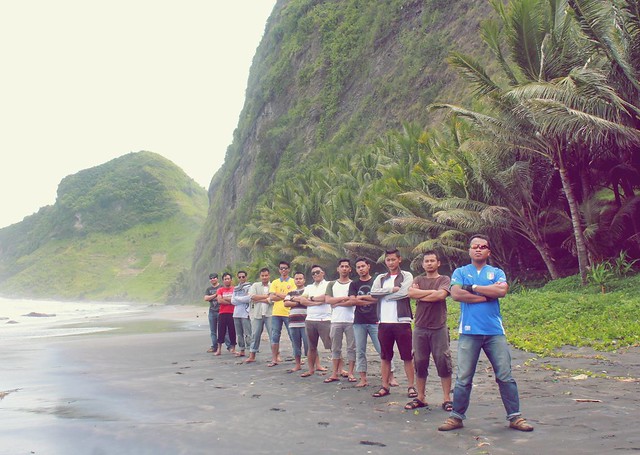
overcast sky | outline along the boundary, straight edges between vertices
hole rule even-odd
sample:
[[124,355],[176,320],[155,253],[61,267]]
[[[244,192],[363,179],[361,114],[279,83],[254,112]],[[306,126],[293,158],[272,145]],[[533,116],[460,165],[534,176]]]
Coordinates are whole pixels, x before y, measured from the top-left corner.
[[0,167],[0,228],[19,221],[44,206],[54,204],[58,182],[66,176],[131,152],[143,150],[157,152],[175,163],[204,188],[208,188],[211,178],[222,163],[243,104],[249,68],[275,0],[108,0],[31,0],[27,1],[1,1],[0,6]]

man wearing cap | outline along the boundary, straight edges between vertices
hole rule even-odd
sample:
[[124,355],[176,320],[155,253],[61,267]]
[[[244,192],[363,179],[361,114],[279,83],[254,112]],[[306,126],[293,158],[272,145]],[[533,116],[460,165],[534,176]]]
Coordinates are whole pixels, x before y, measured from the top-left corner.
[[[206,352],[214,353],[217,346],[217,330],[219,315],[219,305],[217,299],[217,291],[221,285],[220,285],[217,273],[212,273],[209,275],[210,285],[206,290],[204,300],[209,302],[209,308],[208,317],[210,329],[211,342],[211,346]],[[230,342],[228,336],[225,337],[225,342],[227,349],[230,349]]]

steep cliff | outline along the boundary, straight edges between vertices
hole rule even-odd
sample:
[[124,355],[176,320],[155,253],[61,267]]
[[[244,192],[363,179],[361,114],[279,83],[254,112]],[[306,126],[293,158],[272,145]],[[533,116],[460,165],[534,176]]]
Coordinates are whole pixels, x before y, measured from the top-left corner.
[[185,293],[201,285],[203,276],[209,271],[246,260],[237,244],[237,238],[261,197],[268,197],[272,184],[303,166],[320,166],[340,153],[355,153],[361,145],[371,143],[383,133],[405,121],[427,124],[433,120],[425,107],[437,100],[463,98],[462,86],[444,61],[450,50],[468,50],[476,45],[479,21],[490,11],[488,2],[471,2],[464,0],[398,0],[379,2],[364,0],[279,0],[267,23],[265,33],[254,58],[247,87],[245,104],[223,166],[213,178],[209,190],[210,207],[205,226],[197,243],[191,276],[184,283]]

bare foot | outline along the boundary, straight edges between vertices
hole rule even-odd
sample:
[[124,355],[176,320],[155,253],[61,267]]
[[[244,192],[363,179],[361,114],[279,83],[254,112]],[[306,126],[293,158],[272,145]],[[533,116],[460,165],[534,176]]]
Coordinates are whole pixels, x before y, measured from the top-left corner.
[[328,368],[322,366],[318,366],[316,369],[317,371],[324,372],[328,371]]
[[366,387],[368,386],[368,382],[360,380],[360,381],[354,386],[359,388]]
[[395,378],[392,378],[390,381],[390,386],[393,387],[398,387],[399,385],[399,384]]
[[254,358],[248,357],[250,358],[248,358],[243,362],[246,363],[251,363],[256,361],[256,359]]
[[302,370],[300,366],[295,366],[294,368],[290,369],[286,372],[291,373]]
[[216,356],[220,356],[221,354],[220,350],[216,350],[218,351],[215,351],[213,355]]

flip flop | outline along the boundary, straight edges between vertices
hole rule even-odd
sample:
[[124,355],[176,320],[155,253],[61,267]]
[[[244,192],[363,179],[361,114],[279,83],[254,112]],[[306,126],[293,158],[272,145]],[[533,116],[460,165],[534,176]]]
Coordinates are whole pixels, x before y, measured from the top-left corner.
[[407,393],[408,398],[417,398],[418,394],[416,389],[414,386],[410,386],[407,390],[408,390],[408,395]]
[[309,372],[308,371],[303,373],[299,376],[304,378],[312,376],[315,373]]
[[352,376],[351,376],[349,377],[348,378],[348,382],[354,383],[352,382],[358,382],[358,379]]
[[325,383],[338,382],[339,382],[339,379],[337,378],[327,377],[329,378],[325,378],[323,382]]
[[368,386],[368,383],[365,382],[364,384],[357,384],[355,387],[359,388],[363,388]]
[[414,398],[413,400],[407,403],[404,407],[404,409],[411,410],[419,408],[427,407],[428,403],[423,402],[417,398]]
[[372,394],[372,396],[377,398],[386,396],[390,394],[390,390],[387,388],[383,386],[382,385],[377,393]]
[[441,406],[444,411],[451,412],[453,409],[453,402],[451,401],[444,401]]
[[280,364],[276,362],[269,362],[271,363],[267,364],[267,367],[272,367]]

